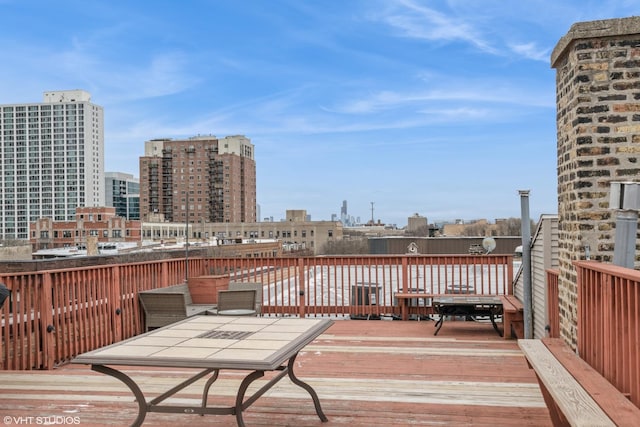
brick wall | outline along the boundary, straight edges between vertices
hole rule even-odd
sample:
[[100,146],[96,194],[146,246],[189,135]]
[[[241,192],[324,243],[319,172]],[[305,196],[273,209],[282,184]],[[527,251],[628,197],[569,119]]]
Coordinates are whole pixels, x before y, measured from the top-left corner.
[[586,258],[588,246],[591,259],[609,262],[613,259],[616,214],[609,209],[609,189],[611,181],[637,181],[640,177],[640,55],[640,17],[576,23],[559,42],[552,53],[551,64],[556,70],[558,197],[559,237],[559,279],[561,335],[571,344],[576,344],[576,273],[571,261]]

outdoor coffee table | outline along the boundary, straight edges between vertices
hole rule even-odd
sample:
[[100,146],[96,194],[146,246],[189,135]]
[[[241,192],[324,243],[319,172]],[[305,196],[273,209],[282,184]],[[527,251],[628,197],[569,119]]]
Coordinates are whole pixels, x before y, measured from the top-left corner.
[[439,314],[440,318],[435,324],[436,328],[434,335],[437,335],[444,321],[447,316],[472,316],[488,316],[495,331],[501,336],[503,336],[495,321],[495,316],[501,315],[503,310],[503,304],[501,299],[496,296],[489,296],[476,295],[472,296],[451,296],[437,297],[433,299],[434,310]]
[[[138,416],[131,426],[141,426],[148,412],[235,415],[238,426],[244,426],[242,412],[287,374],[292,382],[307,391],[313,400],[317,414],[323,422],[328,421],[321,408],[319,399],[313,387],[294,376],[295,359],[299,351],[330,327],[333,322],[328,319],[313,319],[215,316],[196,316],[99,349],[82,354],[73,359],[71,363],[90,364],[92,370],[115,377],[129,387],[135,397],[139,407]],[[132,378],[123,372],[107,365],[183,368],[195,368],[201,371],[157,397],[147,401],[141,389]],[[233,407],[207,406],[209,390],[223,369],[250,371],[240,384]],[[210,378],[205,382],[201,406],[170,405],[161,403],[181,390],[210,374]],[[251,396],[245,399],[245,394],[251,383],[263,376],[268,371],[281,371]]]

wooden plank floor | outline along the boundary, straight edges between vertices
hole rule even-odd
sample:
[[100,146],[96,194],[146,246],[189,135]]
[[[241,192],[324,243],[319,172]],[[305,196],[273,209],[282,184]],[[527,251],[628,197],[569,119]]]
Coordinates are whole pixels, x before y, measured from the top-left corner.
[[[294,426],[298,427],[367,426],[550,426],[551,422],[533,372],[528,366],[515,340],[502,340],[489,324],[472,322],[446,322],[437,337],[433,337],[434,321],[337,320],[333,326],[301,352],[296,361],[296,373],[316,389],[329,422],[323,424],[315,413],[311,399],[305,391],[284,379],[246,411],[244,417],[247,426]],[[0,411],[5,425],[42,425],[48,420],[53,424],[92,426],[128,426],[137,415],[137,406],[130,391],[116,379],[90,371],[89,366],[67,365],[52,371],[0,371]],[[152,369],[132,367],[124,370],[137,380],[147,395],[157,395],[194,371],[177,369]],[[148,413],[144,426],[236,426],[235,417],[229,416]],[[210,402],[230,403],[242,378],[239,373],[223,372],[211,392]],[[198,403],[203,379],[183,391],[172,402]]]

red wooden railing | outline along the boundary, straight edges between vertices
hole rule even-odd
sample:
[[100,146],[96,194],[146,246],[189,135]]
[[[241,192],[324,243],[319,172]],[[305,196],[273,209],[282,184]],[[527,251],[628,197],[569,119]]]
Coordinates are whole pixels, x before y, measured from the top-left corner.
[[636,406],[640,407],[640,271],[593,261],[574,261],[574,265],[577,271],[578,293],[578,349],[580,356],[633,402]]
[[554,338],[560,338],[560,325],[559,302],[559,294],[558,283],[559,271],[554,269],[548,269],[546,272],[547,294],[547,302],[548,330],[549,337]]
[[[262,310],[264,314],[298,314],[302,316],[337,315],[350,315],[377,316],[398,314],[398,309],[394,296],[394,292],[443,294],[451,292],[485,294],[512,294],[513,260],[511,256],[384,256],[245,259],[229,258],[209,260],[210,274],[229,274],[231,281],[252,281],[268,284],[263,292],[264,300]],[[432,307],[421,307],[423,314],[432,313]]]
[[[137,295],[138,291],[171,285],[184,280],[184,260],[166,260],[161,262],[125,264],[33,272],[16,274],[0,274],[0,279],[11,291],[11,295],[1,310],[0,369],[49,369],[66,362],[76,355],[139,334],[142,330],[142,320]],[[202,261],[192,260],[189,267],[203,271]]]
[[[513,261],[511,256],[489,255],[482,256],[463,255],[459,256],[363,256],[291,258],[233,258],[211,259],[189,258],[189,276],[228,274],[231,281],[260,282],[265,285],[262,310],[265,315],[338,316],[399,316],[399,308],[394,300],[394,292],[426,292],[436,294],[454,292],[485,294],[508,294],[512,293]],[[143,320],[138,301],[138,291],[164,287],[184,282],[186,268],[184,258],[152,262],[123,264],[0,275],[0,280],[13,292],[0,311],[2,328],[0,338],[0,370],[49,369],[67,362],[78,354],[140,334]],[[432,307],[411,307],[415,311],[429,312]]]

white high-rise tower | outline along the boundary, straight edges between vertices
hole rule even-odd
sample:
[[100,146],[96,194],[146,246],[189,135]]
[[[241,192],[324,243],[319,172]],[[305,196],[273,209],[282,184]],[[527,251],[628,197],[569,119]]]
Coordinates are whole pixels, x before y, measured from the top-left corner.
[[75,220],[75,209],[79,206],[88,207],[105,206],[104,149],[104,115],[102,107],[91,103],[90,93],[82,90],[44,92],[44,102],[28,104],[1,104],[0,110],[0,239],[29,239],[29,223],[41,217],[50,217],[57,221]]

